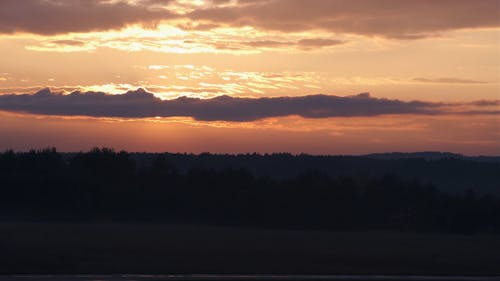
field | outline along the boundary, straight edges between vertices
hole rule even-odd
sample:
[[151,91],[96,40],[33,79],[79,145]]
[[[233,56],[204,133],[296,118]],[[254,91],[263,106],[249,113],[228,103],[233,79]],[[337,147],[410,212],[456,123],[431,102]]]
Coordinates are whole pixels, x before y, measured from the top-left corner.
[[500,275],[500,237],[487,235],[472,235],[420,234],[381,232],[326,232],[252,229],[196,226],[109,224],[5,223],[0,225],[0,274],[46,273],[59,274],[91,273],[96,274],[125,273],[245,273],[334,274],[390,274],[463,275]]

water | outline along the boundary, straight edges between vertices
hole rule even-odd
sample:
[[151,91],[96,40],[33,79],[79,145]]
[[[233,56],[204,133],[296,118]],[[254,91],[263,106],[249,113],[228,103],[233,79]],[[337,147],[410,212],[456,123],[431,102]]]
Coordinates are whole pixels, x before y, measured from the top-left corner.
[[327,281],[394,281],[398,280],[403,281],[487,281],[500,280],[500,276],[496,277],[462,276],[397,276],[371,275],[367,276],[361,275],[227,275],[211,274],[209,275],[10,275],[0,276],[0,281],[250,281],[254,280],[261,281],[297,281],[304,280]]

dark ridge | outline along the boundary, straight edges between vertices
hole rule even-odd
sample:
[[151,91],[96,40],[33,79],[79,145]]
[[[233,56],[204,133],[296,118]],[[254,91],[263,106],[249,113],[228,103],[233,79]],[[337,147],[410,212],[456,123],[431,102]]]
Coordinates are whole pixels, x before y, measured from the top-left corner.
[[[130,154],[124,151],[118,152],[108,148],[95,148],[88,152],[63,155],[52,149],[19,153],[8,151],[0,154],[0,208],[3,220],[108,221],[180,223],[301,229],[342,230],[392,230],[416,232],[500,233],[500,205],[498,196],[500,162],[481,162],[462,159],[444,159],[429,161],[422,159],[379,160],[364,157],[332,156],[317,156],[282,154],[263,155],[253,154],[240,155],[184,154]],[[453,183],[466,183],[464,192],[446,191],[444,182],[453,187]],[[494,185],[494,192],[487,192]]]

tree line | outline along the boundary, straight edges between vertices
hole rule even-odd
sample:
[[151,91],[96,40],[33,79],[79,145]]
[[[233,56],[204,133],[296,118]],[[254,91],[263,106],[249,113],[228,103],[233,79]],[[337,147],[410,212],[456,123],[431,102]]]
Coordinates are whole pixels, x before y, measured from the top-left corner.
[[404,179],[390,174],[360,179],[347,174],[334,176],[317,169],[311,169],[292,177],[282,178],[258,176],[242,168],[213,169],[209,167],[195,168],[182,172],[174,165],[170,154],[158,154],[146,165],[139,165],[132,155],[124,151],[117,152],[108,148],[95,148],[87,152],[80,152],[67,157],[52,148],[21,153],[6,151],[0,154],[0,220],[15,220],[85,222],[96,221],[198,224],[299,229],[338,230],[390,230],[420,232],[447,232],[471,234],[477,232],[500,233],[500,199],[493,195],[478,195],[472,189],[463,194],[443,193],[430,183]]

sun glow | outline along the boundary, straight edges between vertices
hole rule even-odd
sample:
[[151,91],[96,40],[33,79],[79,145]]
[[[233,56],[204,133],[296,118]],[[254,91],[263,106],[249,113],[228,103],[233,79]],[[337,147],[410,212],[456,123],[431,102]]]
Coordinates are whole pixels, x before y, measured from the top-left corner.
[[[405,104],[411,101],[437,103],[447,110],[447,114],[438,116],[384,116],[314,119],[292,116],[247,122],[201,122],[190,118],[108,119],[72,119],[68,116],[22,118],[22,114],[3,116],[0,125],[0,146],[35,138],[30,129],[42,139],[54,141],[51,134],[64,132],[91,141],[85,135],[86,131],[96,140],[125,145],[129,139],[125,137],[130,131],[143,130],[151,140],[134,139],[133,143],[157,149],[171,140],[181,150],[189,146],[201,149],[225,150],[220,139],[232,139],[234,152],[239,147],[258,147],[262,152],[281,148],[282,139],[290,139],[289,149],[297,151],[303,148],[320,152],[334,152],[334,146],[346,152],[374,151],[362,145],[367,139],[384,147],[416,150],[427,147],[435,149],[453,147],[459,152],[485,152],[492,154],[498,151],[498,115],[500,86],[498,41],[500,30],[496,9],[486,9],[493,1],[481,1],[481,6],[473,1],[427,1],[424,5],[412,1],[393,1],[399,13],[383,8],[375,1],[364,1],[362,6],[351,1],[248,0],[165,0],[53,1],[35,0],[30,1],[0,1],[0,13],[7,10],[9,15],[0,18],[0,94],[32,94],[47,86],[54,92],[67,94],[76,91],[93,91],[116,95],[142,88],[163,100],[185,97],[207,99],[222,96],[250,98],[290,97],[318,95],[352,96],[369,91],[372,98],[401,101]],[[105,121],[107,125],[120,124],[121,129],[111,130],[99,121]],[[210,139],[211,145],[198,143],[193,139]],[[102,130],[94,130],[91,124],[100,124]],[[429,18],[436,19],[425,24],[420,20]],[[477,9],[482,13],[468,12]],[[73,143],[67,147],[78,147]]]

